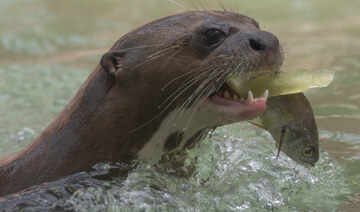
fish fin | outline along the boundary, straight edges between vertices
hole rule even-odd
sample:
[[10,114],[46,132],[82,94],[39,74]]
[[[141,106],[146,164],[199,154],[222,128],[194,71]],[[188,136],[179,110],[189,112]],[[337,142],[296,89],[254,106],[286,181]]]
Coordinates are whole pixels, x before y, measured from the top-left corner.
[[255,118],[251,120],[246,121],[260,128],[267,130],[263,124],[262,123],[261,119],[258,117]]
[[284,125],[281,130],[281,133],[279,141],[280,141],[279,144],[278,151],[276,156],[276,160],[277,160],[280,154],[281,149],[283,141],[284,141],[285,134],[287,129],[286,128]]

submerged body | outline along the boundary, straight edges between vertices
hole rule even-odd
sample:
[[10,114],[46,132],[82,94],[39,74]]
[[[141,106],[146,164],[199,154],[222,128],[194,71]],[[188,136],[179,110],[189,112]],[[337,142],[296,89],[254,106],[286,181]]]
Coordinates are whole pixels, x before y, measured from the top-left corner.
[[132,31],[118,40],[102,58],[100,63],[79,90],[76,95],[53,122],[30,145],[20,152],[0,162],[0,196],[10,194],[40,183],[51,181],[76,172],[89,170],[93,164],[103,161],[128,162],[137,158],[156,161],[164,154],[177,149],[189,148],[201,140],[203,134],[217,126],[253,119],[266,110],[266,95],[249,97],[243,102],[217,91],[232,91],[224,84],[233,73],[245,76],[253,73],[278,72],[283,61],[283,53],[277,38],[270,33],[260,30],[257,22],[246,16],[230,12],[216,11],[183,13],[163,18],[147,24]]

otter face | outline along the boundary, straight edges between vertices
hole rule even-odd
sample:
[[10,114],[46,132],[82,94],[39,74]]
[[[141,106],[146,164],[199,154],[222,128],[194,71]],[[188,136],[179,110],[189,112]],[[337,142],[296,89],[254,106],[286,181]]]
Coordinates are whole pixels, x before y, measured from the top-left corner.
[[133,122],[129,123],[129,131],[145,130],[150,123],[158,126],[156,131],[152,133],[151,138],[142,149],[144,158],[154,154],[154,148],[163,153],[169,136],[180,138],[170,149],[187,147],[195,134],[200,131],[218,126],[251,119],[265,111],[266,107],[267,91],[261,96],[253,96],[251,90],[246,98],[239,96],[225,84],[232,75],[243,76],[244,80],[271,72],[278,72],[283,61],[283,52],[278,40],[273,34],[260,30],[257,22],[246,16],[230,12],[214,11],[202,12],[198,11],[178,14],[154,21],[134,30],[120,39],[102,59],[101,64],[104,70],[116,78],[116,84],[108,96],[112,99],[122,99],[137,112],[133,114],[127,114]]

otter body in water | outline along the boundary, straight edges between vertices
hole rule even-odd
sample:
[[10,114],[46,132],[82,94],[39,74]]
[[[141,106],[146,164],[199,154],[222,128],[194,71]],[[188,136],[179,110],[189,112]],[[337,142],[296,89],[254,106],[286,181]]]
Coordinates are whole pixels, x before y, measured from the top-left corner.
[[230,12],[216,11],[201,12],[197,11],[178,14],[157,20],[135,29],[118,40],[102,58],[100,63],[79,90],[76,95],[52,123],[32,143],[19,153],[0,161],[0,196],[16,192],[36,184],[51,181],[76,172],[89,170],[93,164],[104,161],[126,162],[136,159],[144,159],[156,162],[165,153],[194,146],[209,130],[218,126],[251,119],[266,111],[266,91],[263,96],[250,96],[245,100],[238,97],[226,84],[226,80],[233,74],[241,74],[245,76],[251,73],[278,72],[283,60],[283,53],[277,38],[270,33],[260,30],[257,22],[246,16]]

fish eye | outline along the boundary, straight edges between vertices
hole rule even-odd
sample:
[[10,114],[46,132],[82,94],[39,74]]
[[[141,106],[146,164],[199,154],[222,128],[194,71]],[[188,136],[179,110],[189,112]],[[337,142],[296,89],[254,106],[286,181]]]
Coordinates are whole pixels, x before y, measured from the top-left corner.
[[304,149],[303,147],[302,154],[306,157],[311,157],[313,154],[313,148],[311,147],[305,147]]

